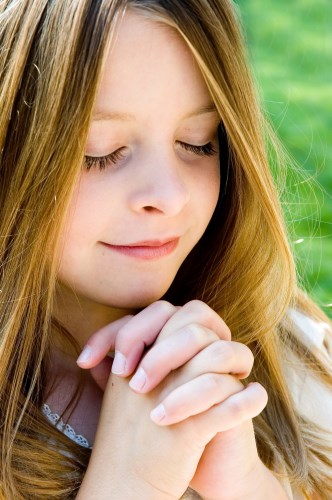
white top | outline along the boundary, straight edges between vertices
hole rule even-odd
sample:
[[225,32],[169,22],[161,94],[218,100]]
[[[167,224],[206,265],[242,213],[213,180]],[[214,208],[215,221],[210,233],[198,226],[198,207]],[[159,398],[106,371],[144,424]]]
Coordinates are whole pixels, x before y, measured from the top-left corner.
[[[289,381],[290,390],[294,400],[294,404],[298,412],[310,420],[318,424],[329,432],[332,440],[332,393],[321,381],[314,373],[298,362],[298,360],[293,353],[289,353],[285,360],[286,379]],[[295,310],[290,310],[290,316],[302,334],[301,338],[312,351],[319,351],[325,354],[328,360],[332,362],[332,338],[330,326],[326,323],[322,321],[316,321]]]
[[43,413],[52,424],[64,434],[72,440],[81,446],[87,448],[92,449],[88,441],[85,437],[81,435],[76,433],[72,427],[68,424],[64,423],[58,414],[52,412],[48,404],[43,404],[42,409]]
[[[289,351],[285,353],[284,363],[285,373],[296,410],[311,421],[316,422],[326,431],[330,438],[332,447],[332,394],[313,373],[300,363],[294,354]],[[295,323],[302,341],[306,343],[310,349],[316,349],[322,352],[332,361],[332,335],[329,335],[330,327],[327,323],[314,320],[295,310],[290,310],[289,315],[290,319]],[[81,446],[92,449],[87,440],[84,436],[76,434],[73,428],[69,425],[64,423],[58,414],[52,412],[48,404],[43,404],[43,413],[58,429],[71,439]],[[300,494],[292,490],[289,482],[282,483],[290,500],[302,500],[304,497]],[[200,498],[196,493],[189,489],[182,498],[188,499]]]
[[[285,353],[284,364],[285,374],[295,407],[298,413],[306,418],[319,425],[326,433],[326,441],[332,448],[332,392],[322,382],[316,375],[298,360],[294,353],[289,351]],[[305,344],[312,350],[324,354],[329,361],[332,362],[332,338],[330,325],[324,322],[315,320],[293,309],[289,311],[289,318],[294,321],[298,331],[298,335]],[[292,489],[289,482],[284,482],[283,484],[290,500],[303,500],[305,497],[300,493]]]

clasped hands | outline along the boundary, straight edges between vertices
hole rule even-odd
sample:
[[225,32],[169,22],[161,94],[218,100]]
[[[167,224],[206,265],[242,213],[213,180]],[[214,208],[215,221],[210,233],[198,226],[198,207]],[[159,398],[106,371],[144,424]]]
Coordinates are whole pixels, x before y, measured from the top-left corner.
[[[196,432],[197,446],[201,447],[200,457],[189,485],[205,499],[260,498],[254,496],[260,481],[265,481],[267,470],[258,457],[252,421],[265,407],[268,400],[266,390],[256,381],[245,386],[240,381],[250,374],[254,360],[252,352],[243,344],[231,340],[231,332],[219,315],[203,302],[194,299],[180,308],[165,301],[156,301],[134,316],[129,315],[105,326],[92,335],[86,344],[85,353],[78,361],[79,366],[90,370],[93,377],[100,387],[105,391],[111,373],[128,381],[129,387],[137,394],[146,395],[153,394],[153,400],[157,403],[148,415],[157,426],[169,427],[189,424]],[[114,363],[107,354],[115,350]]]

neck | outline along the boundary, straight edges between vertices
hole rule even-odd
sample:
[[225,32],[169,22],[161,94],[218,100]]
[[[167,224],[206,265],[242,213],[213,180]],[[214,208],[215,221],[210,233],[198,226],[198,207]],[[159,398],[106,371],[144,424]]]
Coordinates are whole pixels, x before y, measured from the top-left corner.
[[116,308],[101,304],[96,303],[84,297],[81,297],[70,290],[63,285],[59,285],[55,298],[54,311],[54,316],[68,331],[78,343],[81,348],[85,345],[90,336],[100,328],[108,324],[129,314],[135,314],[136,311],[129,309]]

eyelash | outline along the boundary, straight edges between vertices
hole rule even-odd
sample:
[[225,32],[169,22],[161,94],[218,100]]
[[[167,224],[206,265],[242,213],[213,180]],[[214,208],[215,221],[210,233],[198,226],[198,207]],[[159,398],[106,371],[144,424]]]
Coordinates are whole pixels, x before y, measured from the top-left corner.
[[125,156],[122,150],[124,148],[121,148],[105,156],[99,157],[85,156],[84,160],[87,170],[89,170],[94,167],[98,166],[100,170],[104,170],[108,166],[111,164],[116,165],[117,162],[125,158]]
[[[85,156],[84,161],[87,170],[98,166],[100,170],[104,170],[112,164],[115,165],[121,160],[126,157],[123,151],[124,148],[121,148],[105,156],[99,157]],[[202,146],[198,146],[182,142],[179,142],[182,148],[195,154],[199,156],[212,156],[217,153],[217,152],[212,143],[210,142]]]

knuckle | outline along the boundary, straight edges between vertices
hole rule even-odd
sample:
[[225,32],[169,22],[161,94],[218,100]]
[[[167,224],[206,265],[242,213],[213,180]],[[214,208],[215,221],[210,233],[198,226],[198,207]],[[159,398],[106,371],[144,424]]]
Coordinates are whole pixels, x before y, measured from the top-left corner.
[[227,324],[223,321],[224,330],[225,330],[226,337],[230,340],[232,339],[232,333],[230,329]]
[[217,341],[212,344],[212,352],[216,357],[221,359],[222,361],[228,365],[232,365],[235,360],[234,350],[230,342],[221,340]]
[[166,397],[162,402],[163,405],[167,416],[167,420],[171,420],[176,419],[179,415],[184,413],[188,410],[187,409],[188,404],[183,401],[179,402],[178,398],[175,395],[171,394]]
[[125,322],[127,322],[133,318],[135,316],[132,314],[128,314],[124,316],[123,315],[122,320]]
[[256,382],[252,384],[253,387],[256,392],[256,397],[259,403],[264,407],[265,407],[268,401],[268,394],[266,390],[260,383]]
[[249,347],[244,344],[240,344],[244,352],[248,359],[249,360],[253,363],[252,364],[254,363],[254,355],[252,351]]
[[128,330],[130,322],[134,317],[134,315],[126,315],[126,316],[121,319],[123,319],[123,323],[119,328],[116,335],[116,338],[120,337],[121,338],[126,335],[127,330]]
[[[218,317],[218,321],[219,327],[223,331],[223,335],[228,339],[231,340],[232,336],[230,329],[217,312],[214,311],[209,305],[202,301],[198,299],[193,299],[184,305],[183,309],[188,313],[194,314],[196,318],[197,318],[204,323],[208,324],[215,323]],[[218,338],[220,336],[216,335]]]
[[118,346],[121,342],[123,337],[125,337],[127,328],[127,325],[123,325],[125,326],[120,327],[117,333],[116,340],[116,346]]
[[211,312],[210,308],[207,304],[202,301],[197,299],[194,299],[185,304],[184,308],[191,310],[196,310],[194,311],[202,314],[205,315]]
[[234,398],[230,398],[229,403],[229,412],[231,417],[237,420],[241,420],[245,418],[247,416],[249,408],[248,407],[248,403],[245,398],[241,397],[236,397]]
[[153,308],[155,308],[162,312],[168,313],[172,313],[176,311],[176,307],[169,302],[165,300],[159,300],[153,303]]
[[248,364],[250,368],[250,372],[254,364],[254,360],[255,360],[253,352],[248,348],[247,349]]
[[209,392],[213,392],[220,389],[220,376],[214,373],[208,373],[203,375],[203,382],[204,388],[203,386],[204,391]]
[[187,325],[183,328],[183,329],[186,335],[190,336],[190,341],[196,345],[201,345],[205,337],[205,332],[203,327],[195,323],[191,323]]
[[234,345],[235,350],[234,353],[234,357],[236,362],[238,352],[242,359],[242,367],[241,378],[245,378],[249,376],[253,367],[254,363],[255,360],[254,355],[250,348],[245,345],[241,343],[235,342]]

